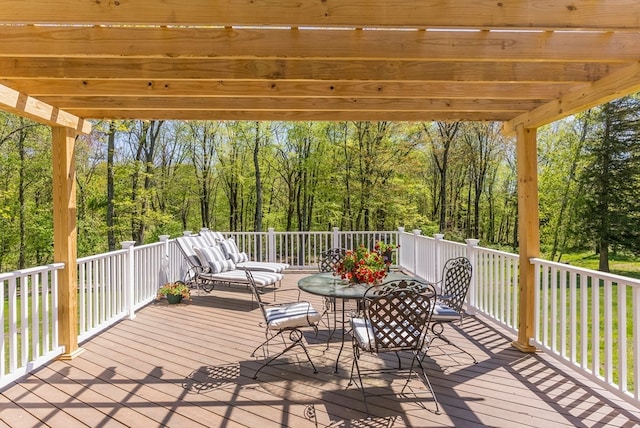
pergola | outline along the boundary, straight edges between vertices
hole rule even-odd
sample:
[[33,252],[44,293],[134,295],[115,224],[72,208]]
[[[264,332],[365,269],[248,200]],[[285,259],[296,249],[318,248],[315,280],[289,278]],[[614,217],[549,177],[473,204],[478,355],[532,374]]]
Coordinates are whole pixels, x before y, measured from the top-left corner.
[[92,131],[88,119],[136,119],[326,121],[368,120],[407,121],[503,121],[503,133],[517,136],[520,260],[520,315],[518,339],[512,344],[523,351],[534,351],[527,341],[533,332],[534,270],[526,261],[539,255],[536,128],[624,95],[640,91],[640,3],[636,0],[524,0],[393,0],[295,0],[84,0],[0,0],[0,108],[51,125],[53,132],[54,234],[55,261],[66,263],[60,277],[60,342],[66,346],[65,359],[78,355],[76,311],[76,236],[74,142],[76,135]]

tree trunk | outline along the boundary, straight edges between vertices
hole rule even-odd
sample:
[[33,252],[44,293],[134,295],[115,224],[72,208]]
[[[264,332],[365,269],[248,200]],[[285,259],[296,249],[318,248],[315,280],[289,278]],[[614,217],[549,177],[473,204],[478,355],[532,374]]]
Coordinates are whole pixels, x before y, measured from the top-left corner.
[[256,202],[254,220],[254,228],[256,232],[262,231],[262,207],[263,203],[261,175],[259,160],[260,134],[260,128],[259,126],[260,122],[255,122],[255,135],[253,155],[253,159],[255,174]]
[[[26,168],[25,157],[26,157],[24,145],[26,138],[26,131],[23,127],[18,136],[18,149],[20,162],[19,169],[18,202],[19,200],[19,240],[18,263],[18,269],[25,269],[25,248],[26,250],[25,233],[26,228],[25,219],[25,186],[26,188],[25,179]],[[21,117],[21,122],[24,122]]]
[[109,128],[107,139],[107,205],[106,209],[107,235],[108,245],[109,251],[114,251],[116,248],[116,243],[114,218],[115,208],[114,199],[115,195],[114,184],[114,159],[115,143],[116,127],[114,121],[110,121]]

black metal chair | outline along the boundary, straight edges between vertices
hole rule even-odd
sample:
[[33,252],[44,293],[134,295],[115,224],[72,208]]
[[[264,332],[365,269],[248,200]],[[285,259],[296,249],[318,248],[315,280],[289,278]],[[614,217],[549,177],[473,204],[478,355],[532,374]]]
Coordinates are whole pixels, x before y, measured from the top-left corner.
[[[266,340],[255,348],[251,354],[252,358],[258,349],[265,347],[265,356],[268,356],[268,345],[270,341],[278,337],[282,337],[285,346],[284,350],[269,358],[265,362],[254,374],[253,378],[256,379],[259,372],[265,367],[290,350],[298,346],[302,348],[315,373],[318,372],[303,341],[303,333],[301,329],[307,327],[312,327],[317,335],[317,324],[321,317],[320,313],[317,312],[309,302],[303,301],[297,301],[289,303],[274,303],[270,304],[263,301],[251,271],[247,270],[246,275],[250,285],[251,290],[259,306],[264,319],[265,333]],[[288,332],[289,345],[284,336]]]
[[321,257],[318,264],[320,272],[334,272],[336,265],[342,261],[346,253],[345,249],[337,248],[331,248],[321,253]]
[[[375,370],[381,372],[404,370],[408,370],[407,379],[401,393],[402,395],[414,372],[423,382],[433,396],[436,407],[436,414],[440,413],[439,405],[435,394],[422,363],[424,353],[428,347],[428,329],[436,297],[435,289],[432,284],[403,280],[388,282],[379,286],[370,287],[365,293],[363,300],[363,316],[351,318],[353,352],[354,356],[349,383],[350,386],[354,381],[354,367],[358,377],[359,387],[362,393],[367,415],[370,415],[362,375],[373,370],[363,370],[360,366],[359,361],[363,353],[371,354],[396,353],[398,363],[397,367],[387,367]],[[412,353],[411,366],[403,370],[399,353],[405,351]],[[420,369],[422,376],[415,370],[417,365]]]
[[[320,273],[330,273],[334,272],[337,265],[342,262],[346,254],[346,250],[339,248],[331,248],[322,252],[320,260],[318,262],[318,268]],[[329,317],[329,312],[334,312],[335,317],[335,299],[324,297],[323,301],[324,309],[323,313],[327,318],[325,323],[327,327],[331,328]],[[327,343],[327,349],[328,349],[330,341],[335,331],[336,322],[334,322],[333,329],[330,334]]]
[[477,359],[467,351],[463,349],[449,339],[443,334],[445,324],[458,322],[460,327],[466,314],[463,307],[470,286],[472,275],[472,267],[470,261],[465,257],[459,257],[448,260],[444,265],[442,279],[434,285],[439,291],[432,317],[431,332],[433,333],[432,344],[437,338],[466,354],[477,364]]

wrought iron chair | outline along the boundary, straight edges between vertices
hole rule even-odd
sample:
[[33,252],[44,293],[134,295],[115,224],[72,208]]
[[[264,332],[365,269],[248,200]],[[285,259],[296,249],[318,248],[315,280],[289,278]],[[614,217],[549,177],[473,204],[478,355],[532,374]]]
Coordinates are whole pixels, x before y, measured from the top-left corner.
[[[422,363],[424,353],[428,347],[428,329],[436,297],[435,287],[431,284],[403,280],[388,282],[380,286],[370,287],[365,293],[363,300],[363,316],[351,318],[353,351],[354,355],[349,383],[350,386],[354,381],[354,367],[358,378],[359,387],[362,393],[367,415],[369,411],[362,375],[372,370],[362,370],[359,361],[363,353],[376,354],[395,352],[398,360],[398,367],[388,367],[374,371],[392,371],[403,370],[399,353],[404,350],[412,353],[411,365],[408,369],[407,379],[400,394],[403,393],[411,378],[413,372],[420,378],[433,396],[436,407],[436,414],[440,413],[439,405],[435,394]],[[419,366],[422,377],[416,369]]]
[[[269,358],[254,374],[253,378],[256,379],[259,372],[265,367],[290,350],[297,346],[302,348],[315,373],[318,372],[303,341],[303,333],[301,329],[307,327],[312,327],[317,335],[317,324],[321,317],[320,313],[317,312],[309,302],[303,301],[299,301],[288,303],[274,303],[270,304],[262,301],[261,294],[257,286],[251,271],[247,270],[246,275],[249,282],[252,293],[257,301],[264,319],[265,333],[266,340],[255,348],[251,354],[252,358],[258,349],[264,347],[266,351],[264,355],[268,356],[268,343],[272,340],[278,337],[282,337],[285,346],[284,350]],[[288,332],[289,345],[284,336]]]
[[442,279],[434,285],[439,291],[432,317],[431,331],[433,334],[432,342],[438,339],[466,354],[477,364],[476,358],[471,354],[454,343],[443,334],[445,324],[457,322],[460,327],[466,314],[463,308],[464,303],[470,286],[472,274],[472,267],[470,261],[465,257],[459,257],[448,260],[444,265]]
[[321,253],[321,258],[319,262],[319,272],[333,272],[337,264],[343,260],[346,253],[345,249],[337,248],[331,248]]
[[[318,263],[319,272],[326,273],[334,272],[337,265],[342,262],[346,254],[346,250],[339,248],[331,248],[321,253],[321,257]],[[327,327],[331,328],[329,316],[329,312],[334,312],[335,317],[336,301],[329,297],[324,297],[323,302],[324,307],[323,316],[326,315],[327,319],[324,322]],[[328,349],[330,341],[335,331],[336,319],[334,318],[334,325],[327,341],[327,349]]]

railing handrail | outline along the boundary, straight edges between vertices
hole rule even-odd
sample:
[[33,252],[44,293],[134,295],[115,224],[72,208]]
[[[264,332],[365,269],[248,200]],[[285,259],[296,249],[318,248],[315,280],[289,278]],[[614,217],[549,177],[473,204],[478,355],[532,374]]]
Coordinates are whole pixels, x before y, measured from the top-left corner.
[[607,272],[600,271],[587,268],[578,267],[563,263],[551,261],[539,258],[531,258],[530,261],[533,264],[546,265],[544,266],[554,267],[561,270],[578,274],[584,273],[617,283],[622,283],[636,287],[640,287],[640,279],[633,278]]
[[64,268],[64,263],[60,262],[34,267],[17,270],[9,272],[0,273],[0,281],[1,281],[13,278],[17,278],[43,272],[54,270],[60,270]]

